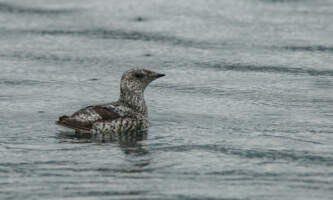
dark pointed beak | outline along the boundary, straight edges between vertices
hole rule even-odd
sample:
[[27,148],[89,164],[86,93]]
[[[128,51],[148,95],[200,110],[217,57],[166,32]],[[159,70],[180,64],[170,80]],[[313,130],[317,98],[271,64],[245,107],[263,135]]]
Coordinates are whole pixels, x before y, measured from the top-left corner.
[[164,76],[166,75],[164,74],[151,71],[150,72],[149,76],[152,81]]
[[155,77],[158,78],[165,76],[165,74],[162,74],[158,73],[158,75],[157,73]]

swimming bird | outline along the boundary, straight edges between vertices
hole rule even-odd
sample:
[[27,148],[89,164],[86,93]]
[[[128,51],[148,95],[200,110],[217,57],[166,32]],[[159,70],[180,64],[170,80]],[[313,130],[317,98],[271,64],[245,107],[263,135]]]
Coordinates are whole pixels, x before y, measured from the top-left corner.
[[127,132],[143,130],[149,128],[148,111],[144,98],[144,90],[151,82],[166,75],[158,73],[146,69],[134,68],[123,73],[120,84],[120,95],[119,100],[111,103],[89,106],[79,110],[70,116],[65,115],[60,117],[56,124],[72,129],[79,133],[103,134],[101,135],[110,134],[119,134]]

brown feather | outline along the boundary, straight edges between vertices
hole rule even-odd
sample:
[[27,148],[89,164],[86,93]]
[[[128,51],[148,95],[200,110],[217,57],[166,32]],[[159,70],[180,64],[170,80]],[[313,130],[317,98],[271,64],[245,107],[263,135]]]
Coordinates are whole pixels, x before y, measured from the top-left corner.
[[85,122],[79,121],[73,118],[66,116],[62,116],[62,118],[61,116],[57,122],[56,120],[56,124],[59,125],[69,128],[77,130],[83,130],[87,131],[91,129],[92,125],[92,123],[90,122]]
[[115,109],[110,109],[110,108],[99,105],[95,106],[90,107],[97,113],[101,116],[102,120],[112,120],[116,119],[120,117],[120,115],[113,110]]
[[[89,106],[83,109],[82,109],[75,113],[71,116],[70,117],[65,115],[60,117],[56,124],[59,125],[69,128],[77,130],[81,130],[88,131],[92,128],[93,123],[94,123],[98,121],[104,121],[106,120],[111,121],[120,117],[120,115],[116,112],[115,112],[113,108],[102,106],[104,105],[97,105],[95,106]],[[92,110],[96,112],[101,118],[97,120],[93,121],[87,121],[89,120],[84,121],[76,119],[76,115],[84,114],[88,115],[90,114],[88,110]]]

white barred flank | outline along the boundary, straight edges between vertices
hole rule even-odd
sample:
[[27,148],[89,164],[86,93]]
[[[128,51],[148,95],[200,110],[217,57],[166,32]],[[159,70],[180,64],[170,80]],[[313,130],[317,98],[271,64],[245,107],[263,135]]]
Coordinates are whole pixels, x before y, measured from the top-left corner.
[[91,122],[96,121],[102,119],[102,118],[95,110],[91,109],[87,108],[89,109],[84,110],[86,111],[81,113],[79,112],[78,111],[77,115],[75,115],[75,119],[77,119],[79,121],[87,121]]
[[131,118],[129,117],[121,118],[111,121],[106,121],[96,122],[93,124],[92,131],[93,134],[107,134],[122,133],[131,132],[137,130],[141,130],[145,129],[149,127],[149,123],[147,119],[144,118],[146,117],[140,116],[138,117]]

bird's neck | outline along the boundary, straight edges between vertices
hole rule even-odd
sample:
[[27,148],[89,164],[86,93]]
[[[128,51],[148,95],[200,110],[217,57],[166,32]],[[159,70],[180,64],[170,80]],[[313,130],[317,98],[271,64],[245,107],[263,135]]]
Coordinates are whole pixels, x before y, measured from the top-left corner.
[[148,112],[146,104],[145,105],[144,95],[143,91],[137,92],[138,93],[127,92],[123,90],[120,91],[120,96],[119,101],[121,104],[134,110],[134,111],[139,113],[142,114],[147,117],[148,116]]

